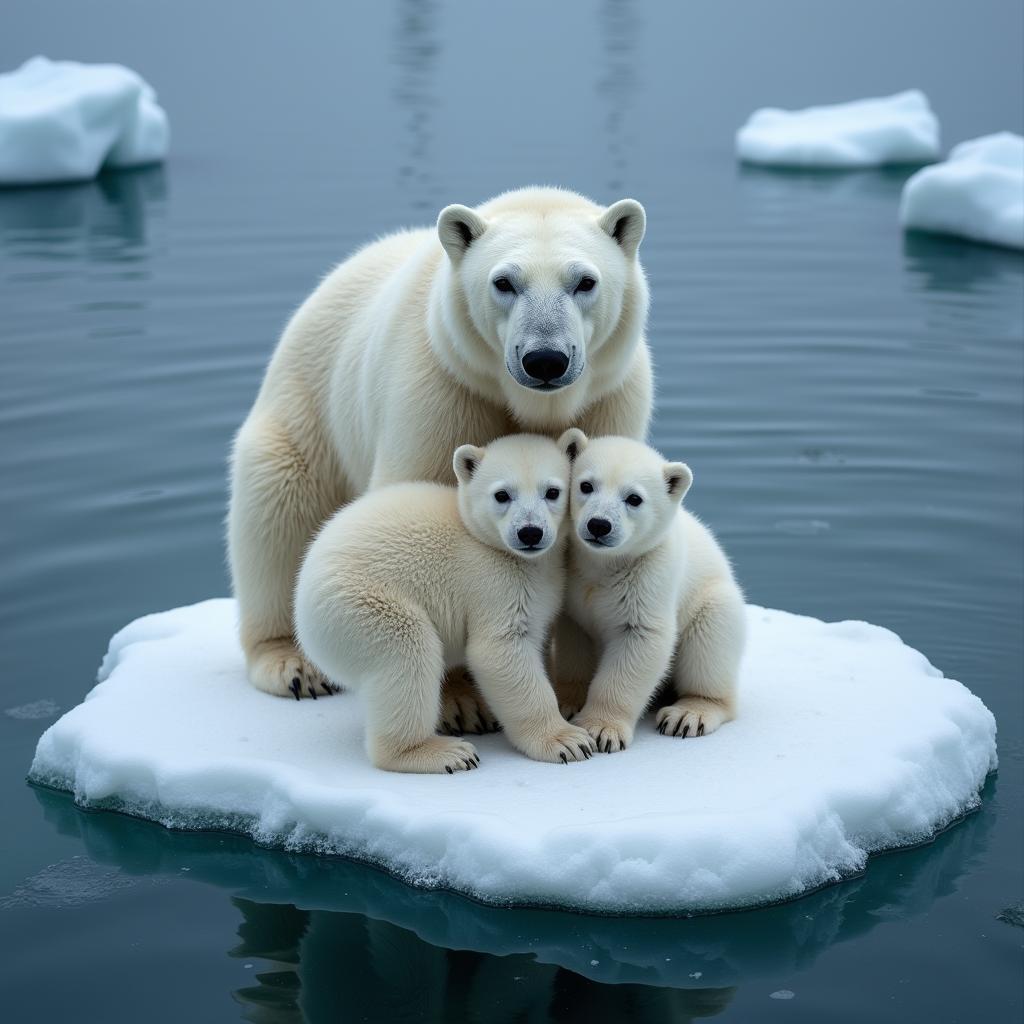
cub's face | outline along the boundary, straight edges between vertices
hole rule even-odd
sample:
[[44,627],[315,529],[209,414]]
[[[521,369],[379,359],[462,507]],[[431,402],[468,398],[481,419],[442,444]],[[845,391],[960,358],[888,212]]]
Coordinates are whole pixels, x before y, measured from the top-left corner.
[[658,544],[675,519],[679,504],[692,482],[692,475],[686,464],[665,462],[657,452],[638,442],[619,437],[606,437],[591,441],[579,454],[573,465],[570,510],[574,531],[573,542],[597,555],[639,555]]
[[645,227],[644,209],[633,200],[623,200],[600,213],[585,206],[537,212],[528,208],[506,210],[489,221],[464,206],[447,207],[439,216],[438,231],[465,296],[470,319],[490,350],[485,365],[475,366],[478,371],[537,393],[556,392],[572,386],[586,371],[589,357],[600,348],[620,319],[625,291]]
[[473,536],[492,547],[507,549],[519,557],[530,559],[544,554],[556,543],[568,508],[569,459],[563,448],[549,439],[534,435],[512,435],[493,442],[485,448],[465,444],[455,451],[453,465],[458,481],[459,510],[464,523]]

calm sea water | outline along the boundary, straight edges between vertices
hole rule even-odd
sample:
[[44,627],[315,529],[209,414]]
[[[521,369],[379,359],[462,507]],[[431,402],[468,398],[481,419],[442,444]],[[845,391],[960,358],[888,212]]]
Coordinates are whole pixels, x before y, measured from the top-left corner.
[[[1019,1021],[1024,931],[996,917],[1024,897],[1022,670],[1022,373],[1024,262],[1018,254],[899,233],[895,210],[906,171],[788,175],[736,167],[731,132],[759,104],[797,105],[924,87],[941,116],[946,143],[1022,123],[1021,8],[1015,0],[685,5],[615,2],[498,5],[415,2],[343,5],[63,3],[5,9],[0,68],[36,53],[129,63],[153,81],[173,120],[173,156],[165,168],[105,177],[92,185],[0,192],[0,625],[4,666],[0,721],[0,789],[6,833],[0,852],[0,1004],[8,1021],[684,1021],[714,1014],[735,1021]],[[235,837],[169,834],[143,822],[77,811],[66,797],[31,790],[23,781],[39,732],[87,692],[110,633],[137,615],[227,592],[222,550],[225,449],[253,397],[279,328],[319,277],[356,245],[391,227],[432,221],[438,209],[527,183],[563,183],[606,201],[633,194],[647,205],[650,227],[643,251],[654,294],[650,334],[660,382],[653,441],[697,470],[692,505],[725,540],[752,600],[828,618],[862,618],[889,626],[983,698],[999,719],[1001,768],[979,812],[924,848],[875,859],[864,877],[779,908],[707,919],[646,922],[487,909],[450,895],[416,892],[368,868],[259,850]]]

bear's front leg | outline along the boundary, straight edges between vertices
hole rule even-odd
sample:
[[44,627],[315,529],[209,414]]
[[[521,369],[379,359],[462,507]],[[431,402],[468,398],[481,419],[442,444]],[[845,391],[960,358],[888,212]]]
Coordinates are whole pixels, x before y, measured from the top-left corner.
[[656,689],[665,677],[670,667],[676,633],[669,623],[658,622],[651,624],[627,624],[616,629],[607,642],[586,703],[573,721],[588,731],[600,752],[609,753],[625,749],[632,740],[636,725]]
[[471,639],[467,649],[467,663],[513,746],[532,759],[556,763],[588,759],[594,751],[593,742],[584,730],[566,722],[560,713],[553,689],[546,675],[541,652],[522,638],[484,634]]

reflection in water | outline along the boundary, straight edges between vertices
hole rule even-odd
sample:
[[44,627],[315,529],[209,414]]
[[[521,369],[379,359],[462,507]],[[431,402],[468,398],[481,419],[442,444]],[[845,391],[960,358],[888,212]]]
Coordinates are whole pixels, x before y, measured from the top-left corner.
[[611,199],[623,189],[627,174],[627,155],[631,149],[627,128],[631,101],[637,89],[637,68],[636,53],[640,24],[633,0],[602,0],[599,12],[603,55],[602,64],[604,71],[597,83],[597,95],[605,104],[604,134],[608,151],[609,167],[608,190]]
[[559,1019],[688,1020],[726,1007],[737,984],[757,977],[789,975],[812,964],[828,948],[893,922],[927,912],[937,898],[951,894],[984,850],[992,821],[996,778],[987,782],[981,810],[923,847],[874,858],[863,876],[789,903],[760,910],[689,919],[632,919],[486,907],[447,892],[416,890],[382,872],[343,860],[263,850],[240,837],[203,833],[171,833],[151,823],[114,814],[78,811],[69,795],[34,789],[46,817],[61,833],[79,837],[94,862],[116,865],[125,875],[174,876],[227,889],[242,916],[240,942],[231,955],[253,961],[254,983],[234,993],[253,1022],[332,1019],[343,1005],[354,1019],[401,1021],[401,1007],[436,1008],[436,1019],[527,1020],[535,1009],[558,1006]]
[[[904,268],[916,291],[922,289],[931,292],[987,295],[994,291],[1016,293],[1024,307],[1024,255],[1011,250],[982,245],[946,236],[907,231],[903,237]],[[1021,328],[1019,322],[1012,325],[1014,337],[1020,338]]]
[[417,214],[427,210],[433,216],[439,207],[436,181],[432,167],[433,115],[439,101],[434,89],[434,78],[441,51],[438,29],[439,7],[437,0],[399,0],[393,52],[399,75],[394,97],[405,112],[403,154],[399,169],[397,188]]
[[230,955],[263,962],[255,975],[256,983],[233,993],[251,1024],[267,1024],[290,1021],[336,1021],[341,1006],[350,1020],[392,1022],[405,1020],[478,1021],[493,1024],[526,1020],[594,1021],[683,1022],[716,1014],[730,1003],[733,988],[676,989],[624,983],[606,989],[563,967],[538,963],[525,952],[498,958],[478,951],[446,949],[424,943],[412,931],[358,914],[299,910],[289,904],[271,904],[236,898],[232,901],[242,914],[238,943]]
[[854,170],[771,167],[738,162],[736,168],[741,195],[750,200],[750,208],[766,214],[782,206],[799,209],[805,215],[814,205],[823,201],[838,207],[848,207],[851,215],[863,215],[856,202],[866,199],[880,199],[892,204],[892,216],[895,225],[899,198],[904,183],[918,168],[910,166],[893,166]]
[[40,261],[79,258],[94,262],[131,261],[141,258],[147,242],[148,223],[155,216],[162,217],[167,193],[166,175],[162,165],[137,170],[108,171],[88,183],[0,190],[0,251],[13,257],[31,257]]

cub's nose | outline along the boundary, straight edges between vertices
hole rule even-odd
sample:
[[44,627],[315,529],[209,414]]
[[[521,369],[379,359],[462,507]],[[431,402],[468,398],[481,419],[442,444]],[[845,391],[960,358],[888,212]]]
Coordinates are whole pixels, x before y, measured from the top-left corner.
[[608,535],[611,531],[611,524],[609,520],[595,517],[588,520],[587,525],[589,532],[596,538],[600,538]]
[[526,526],[519,529],[517,535],[520,541],[526,546],[532,547],[537,545],[543,539],[543,530],[535,526]]
[[532,378],[547,384],[562,376],[566,371],[569,365],[569,357],[565,354],[553,349],[539,349],[525,353],[521,360],[524,371]]

